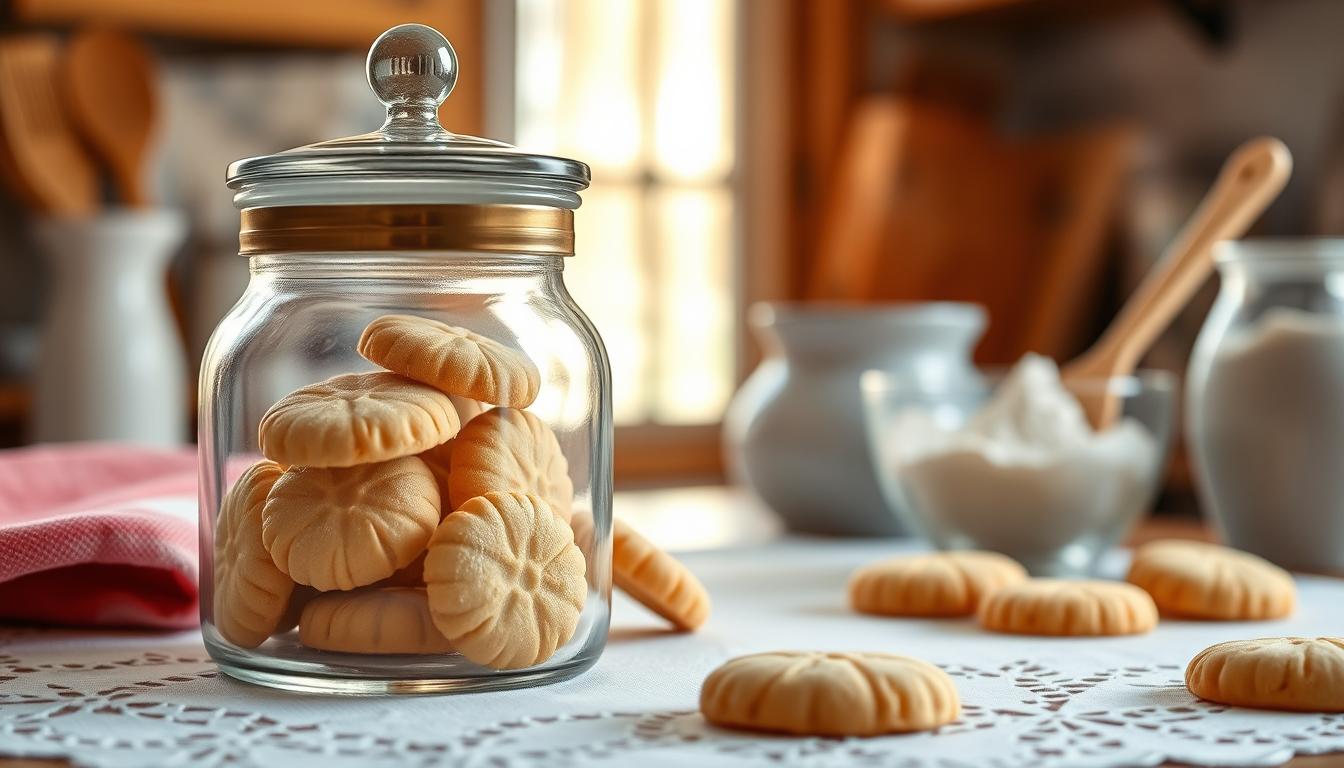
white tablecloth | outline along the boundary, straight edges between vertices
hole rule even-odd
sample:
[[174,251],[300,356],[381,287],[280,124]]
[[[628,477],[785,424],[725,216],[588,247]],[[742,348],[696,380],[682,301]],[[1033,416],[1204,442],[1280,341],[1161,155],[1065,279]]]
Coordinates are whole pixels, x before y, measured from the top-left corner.
[[[852,568],[910,545],[787,540],[773,544],[685,556],[713,593],[715,613],[701,633],[674,635],[622,595],[616,595],[610,645],[596,667],[573,681],[531,690],[459,696],[360,698],[297,695],[241,684],[218,674],[194,633],[166,636],[0,629],[0,754],[68,756],[90,766],[243,765],[328,768],[407,765],[520,766],[889,766],[1154,765],[1168,759],[1203,765],[1276,765],[1294,755],[1344,751],[1344,715],[1291,714],[1231,709],[1198,701],[1182,687],[1183,666],[1198,650],[1221,640],[1264,636],[1344,634],[1344,580],[1301,578],[1301,607],[1291,620],[1256,624],[1165,621],[1146,637],[1074,640],[1012,637],[982,633],[971,620],[899,620],[857,616],[846,609],[844,584]],[[700,683],[709,671],[732,655],[779,648],[886,651],[918,656],[942,665],[956,680],[966,712],[961,720],[934,733],[861,740],[797,739],[733,733],[708,726],[695,711]],[[1108,570],[1118,573],[1124,556],[1116,555]]]

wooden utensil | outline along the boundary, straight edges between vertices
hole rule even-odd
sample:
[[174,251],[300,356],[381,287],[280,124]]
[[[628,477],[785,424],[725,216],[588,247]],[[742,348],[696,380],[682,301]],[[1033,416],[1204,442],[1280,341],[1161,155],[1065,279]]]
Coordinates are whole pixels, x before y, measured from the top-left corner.
[[93,164],[81,146],[67,119],[57,95],[59,48],[55,38],[43,36],[26,36],[0,39],[0,151],[4,155],[2,167],[18,198],[41,213],[72,216],[86,214],[94,210],[98,203],[97,180]]
[[78,132],[110,174],[118,201],[130,207],[146,206],[150,202],[144,183],[144,170],[157,119],[158,107],[153,60],[143,45],[133,37],[113,30],[92,29],[78,32],[67,46],[63,71],[65,102]]
[[[1106,378],[1131,374],[1139,361],[1210,274],[1213,266],[1212,251],[1215,242],[1241,237],[1282,190],[1291,174],[1292,162],[1288,148],[1276,138],[1264,137],[1246,142],[1229,157],[1209,192],[1164,254],[1163,258],[1153,267],[1097,342],[1089,350],[1062,368],[1065,382]],[[1100,430],[1112,425],[1120,413],[1119,397],[1103,387],[1097,391],[1076,392],[1093,426]]]

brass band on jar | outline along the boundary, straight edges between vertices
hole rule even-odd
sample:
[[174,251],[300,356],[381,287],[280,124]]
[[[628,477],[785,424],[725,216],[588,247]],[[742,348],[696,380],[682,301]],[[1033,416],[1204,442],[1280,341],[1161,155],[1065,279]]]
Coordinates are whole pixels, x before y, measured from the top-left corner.
[[240,254],[246,256],[292,252],[448,250],[569,256],[574,253],[573,210],[552,207],[527,205],[386,204],[378,205],[322,205],[252,208],[241,211]]

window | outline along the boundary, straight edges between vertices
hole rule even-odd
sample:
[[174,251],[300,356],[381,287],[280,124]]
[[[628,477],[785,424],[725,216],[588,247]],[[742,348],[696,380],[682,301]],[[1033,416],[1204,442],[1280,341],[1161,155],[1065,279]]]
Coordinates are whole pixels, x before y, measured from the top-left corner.
[[619,427],[717,424],[736,384],[738,325],[732,180],[734,169],[734,2],[730,0],[516,0],[515,138],[521,148],[579,158],[593,166],[593,181],[576,222],[577,257],[566,264],[566,284],[601,332],[612,360],[614,417]]

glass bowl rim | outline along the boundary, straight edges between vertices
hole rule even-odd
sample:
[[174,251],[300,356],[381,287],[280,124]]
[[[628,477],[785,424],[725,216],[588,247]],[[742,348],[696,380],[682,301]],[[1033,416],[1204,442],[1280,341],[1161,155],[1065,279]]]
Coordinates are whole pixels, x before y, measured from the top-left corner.
[[[928,395],[943,395],[974,391],[979,392],[986,384],[991,391],[996,389],[1011,372],[1011,366],[976,366],[974,377],[951,377],[931,381],[916,374],[870,368],[861,374],[860,386],[866,398],[873,398],[901,393]],[[1092,376],[1073,379],[1064,385],[1073,394],[1110,394],[1123,399],[1131,399],[1146,393],[1159,393],[1165,396],[1173,395],[1178,385],[1178,376],[1173,372],[1160,369],[1140,369],[1131,374],[1115,376]]]

